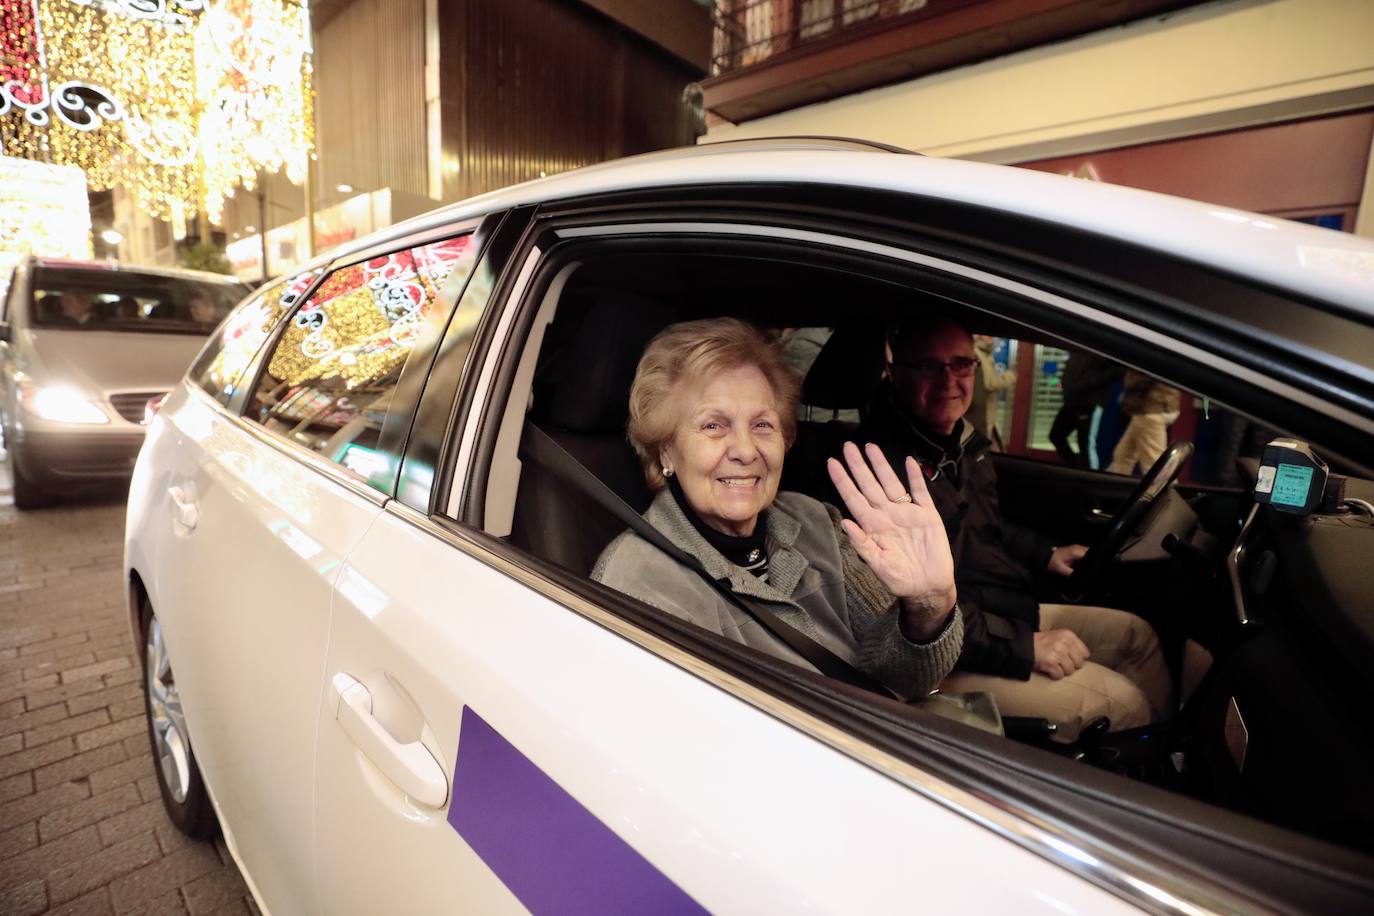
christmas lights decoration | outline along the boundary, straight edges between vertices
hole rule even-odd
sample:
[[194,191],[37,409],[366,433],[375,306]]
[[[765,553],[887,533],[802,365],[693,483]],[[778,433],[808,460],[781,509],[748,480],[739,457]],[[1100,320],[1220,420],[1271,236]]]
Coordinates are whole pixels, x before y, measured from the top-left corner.
[[85,175],[76,167],[51,165],[0,155],[0,252],[36,254],[42,256],[87,259],[92,257],[91,222]]
[[7,155],[82,168],[94,190],[125,186],[143,210],[173,222],[175,234],[184,235],[185,214],[206,209],[218,223],[224,199],[238,186],[252,188],[258,170],[285,171],[292,182],[302,184],[312,143],[308,8],[293,0],[0,0],[0,150]]
[[300,185],[305,179],[310,149],[313,144],[308,10],[276,0],[221,0],[204,15],[196,31],[196,89],[200,108],[199,131],[204,168],[205,201],[211,220],[219,223],[225,198],[232,196],[237,185],[254,191],[258,171],[285,172],[289,180]]

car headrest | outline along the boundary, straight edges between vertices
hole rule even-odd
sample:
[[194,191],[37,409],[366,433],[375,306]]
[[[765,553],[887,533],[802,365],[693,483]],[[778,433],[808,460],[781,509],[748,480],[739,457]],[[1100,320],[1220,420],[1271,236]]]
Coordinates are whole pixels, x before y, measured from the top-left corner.
[[585,312],[562,356],[564,363],[558,373],[558,382],[553,391],[550,418],[556,428],[574,432],[624,432],[628,414],[628,399],[636,368],[647,344],[657,333],[677,319],[676,311],[668,305],[625,291],[606,291],[597,295]]
[[829,410],[855,409],[864,406],[881,379],[885,361],[885,328],[879,323],[862,323],[837,326],[823,346],[803,380],[801,398],[802,404]]

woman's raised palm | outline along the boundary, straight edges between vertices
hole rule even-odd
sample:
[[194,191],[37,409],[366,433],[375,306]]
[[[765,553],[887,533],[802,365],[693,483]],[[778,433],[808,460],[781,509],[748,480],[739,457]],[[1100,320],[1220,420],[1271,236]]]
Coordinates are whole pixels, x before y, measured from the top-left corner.
[[866,446],[867,460],[854,443],[845,443],[843,453],[848,470],[836,458],[828,461],[829,474],[852,517],[841,522],[857,553],[895,596],[930,613],[942,613],[953,604],[955,590],[953,561],[943,522],[930,497],[922,470],[912,457],[905,459],[909,488],[903,486],[880,449],[871,443]]

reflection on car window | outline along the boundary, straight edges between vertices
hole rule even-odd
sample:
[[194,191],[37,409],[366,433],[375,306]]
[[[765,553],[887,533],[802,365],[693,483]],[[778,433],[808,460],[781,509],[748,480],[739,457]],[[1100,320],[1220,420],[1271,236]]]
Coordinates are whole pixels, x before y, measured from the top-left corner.
[[282,316],[292,308],[321,271],[316,270],[302,273],[264,288],[236,309],[193,364],[189,374],[194,382],[222,403],[227,404],[232,397],[244,373]]
[[36,267],[33,274],[30,322],[34,327],[145,333],[174,333],[204,335],[214,328],[248,289],[241,284],[197,280],[192,278],[123,271],[53,267]]
[[379,450],[380,434],[395,386],[418,338],[428,323],[445,319],[447,311],[435,303],[452,303],[472,268],[473,248],[467,235],[345,266],[331,274],[289,320],[276,345],[248,405],[245,416],[348,469],[388,493],[395,470],[393,458]]

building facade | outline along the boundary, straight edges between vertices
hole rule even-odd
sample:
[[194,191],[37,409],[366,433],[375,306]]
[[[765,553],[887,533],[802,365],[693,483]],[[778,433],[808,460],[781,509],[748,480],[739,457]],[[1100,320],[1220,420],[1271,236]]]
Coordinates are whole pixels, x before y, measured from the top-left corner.
[[[277,175],[265,176],[255,192],[241,193],[226,205],[225,223],[234,270],[248,280],[276,274],[310,255],[443,203],[599,161],[692,142],[695,136],[682,102],[684,88],[706,73],[711,33],[708,7],[693,0],[488,0],[320,0],[312,5],[316,151],[308,191]],[[314,234],[307,235],[306,197],[310,197]]]
[[[1370,137],[1352,124],[1274,132],[1273,125],[1292,125],[1374,110],[1374,5],[1362,0],[1215,0],[1206,3],[928,0],[907,5],[887,0],[781,0],[736,4],[718,1],[715,73],[702,84],[711,125],[704,141],[787,134],[845,135],[877,140],[931,155],[1069,169],[1092,165],[1100,178],[1279,214],[1341,208],[1347,230],[1374,236],[1374,181],[1369,181]],[[1237,196],[1236,184],[1277,190],[1305,172],[1327,171],[1342,177],[1302,198]],[[1270,144],[1310,131],[1315,142],[1338,146],[1309,150],[1320,162],[1270,155]],[[728,50],[794,21],[796,37],[731,57]],[[838,20],[826,31],[799,42],[809,17],[813,29],[827,12]],[[1188,156],[1197,172],[1192,179],[1156,175],[1177,170],[1180,155]],[[1178,147],[1172,141],[1231,134],[1228,141]],[[1202,161],[1205,156],[1243,164],[1239,173]],[[736,9],[746,15],[742,34]],[[1351,200],[1352,174],[1359,194]]]

